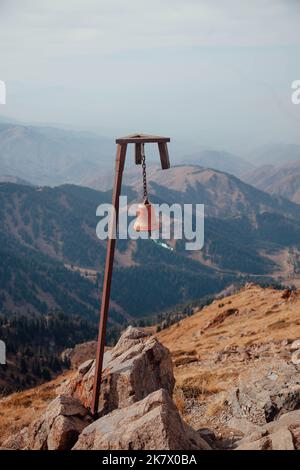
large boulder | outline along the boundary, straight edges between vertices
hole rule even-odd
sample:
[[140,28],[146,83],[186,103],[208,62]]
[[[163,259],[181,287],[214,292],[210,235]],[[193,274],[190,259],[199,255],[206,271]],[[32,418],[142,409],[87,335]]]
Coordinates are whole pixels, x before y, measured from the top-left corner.
[[[99,406],[99,415],[102,416],[118,408],[127,407],[133,403],[141,400],[154,391],[163,388],[172,396],[175,380],[174,380],[171,356],[168,349],[161,344],[157,339],[136,328],[129,327],[121,337],[115,347],[105,352]],[[90,360],[81,365],[76,376],[62,387],[60,393],[78,398],[85,407],[89,407],[91,402],[95,368],[95,361]]]
[[209,450],[210,446],[201,438],[199,434],[187,425],[181,418],[178,411],[166,390],[161,389],[152,393],[142,400],[129,406],[114,411],[100,418],[84,429],[73,449],[76,450],[96,450],[100,449],[113,450]]
[[51,402],[43,415],[3,444],[6,449],[58,450],[83,449],[156,449],[185,450],[210,449],[210,445],[195,431],[183,421],[172,399],[173,388],[175,383],[170,353],[157,339],[136,328],[128,328],[115,347],[105,352],[99,411],[100,417],[94,422],[88,411],[92,396],[95,364],[91,359],[80,365],[75,376],[60,387],[59,396]]
[[231,412],[233,417],[245,420],[246,419],[254,425],[260,426],[277,419],[283,414],[296,409],[300,407],[300,371],[299,367],[282,359],[274,358],[264,362],[257,361],[256,365],[240,375],[238,386],[227,393],[227,401],[231,406]]
[[300,449],[300,410],[296,410],[282,415],[278,420],[268,423],[261,427],[259,429],[240,440],[237,444],[236,450],[289,450]]
[[21,450],[67,450],[71,449],[83,429],[93,421],[88,414],[88,412],[78,400],[72,397],[59,396],[51,402],[43,415],[14,436],[10,437],[3,445],[6,449]]

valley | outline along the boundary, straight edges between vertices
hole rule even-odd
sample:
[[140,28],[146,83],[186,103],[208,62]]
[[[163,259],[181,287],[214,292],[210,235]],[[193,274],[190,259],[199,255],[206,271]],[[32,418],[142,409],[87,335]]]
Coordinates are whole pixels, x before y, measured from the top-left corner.
[[[275,198],[244,183],[235,177],[219,171],[202,169],[196,166],[175,166],[163,177],[160,170],[154,168],[148,179],[152,201],[185,204],[199,201],[205,205],[205,244],[199,255],[185,250],[183,240],[171,241],[173,252],[149,240],[118,240],[112,296],[111,322],[122,324],[130,318],[143,318],[214,293],[235,282],[240,284],[249,280],[269,282],[274,278],[276,282],[290,283],[297,282],[297,267],[292,268],[291,255],[283,261],[283,253],[296,253],[300,245],[300,206],[282,198]],[[43,313],[59,308],[67,314],[80,314],[95,322],[97,318],[106,243],[96,238],[95,229],[97,224],[96,209],[99,204],[111,201],[111,191],[102,192],[85,187],[66,185],[53,188],[28,186],[12,183],[1,183],[0,188],[0,215],[4,223],[0,229],[2,257],[18,263],[18,279],[7,271],[2,273],[2,311],[6,314],[26,308],[36,313]],[[123,187],[130,203],[138,199],[137,175],[126,180],[129,186]],[[151,283],[154,294],[148,297],[145,287]],[[172,284],[171,296],[164,294]],[[139,291],[130,289],[132,285],[139,285]],[[38,272],[35,290],[31,287]],[[157,277],[156,269],[164,261]],[[57,283],[58,278],[54,272],[60,273],[61,281]]]
[[[79,318],[87,325],[83,330],[82,341],[94,339],[99,315],[106,242],[98,239],[95,232],[98,221],[96,210],[99,204],[111,202],[111,176],[105,166],[91,167],[92,173],[86,172],[92,155],[89,145],[101,145],[89,135],[51,129],[2,124],[0,130],[3,137],[0,150],[0,169],[4,175],[0,181],[0,298],[1,336],[13,327],[17,339],[22,336],[24,323],[55,322],[59,325],[53,332],[46,330],[57,350],[39,340],[36,345],[42,351],[37,364],[30,363],[30,353],[20,339],[16,340],[31,365],[25,371],[16,347],[8,343],[9,360],[13,371],[10,376],[3,369],[0,386],[3,393],[29,387],[54,377],[68,366],[60,362],[62,347],[58,345],[66,323],[77,324]],[[209,302],[220,293],[239,288],[249,281],[264,285],[299,286],[300,206],[284,197],[263,191],[226,172],[236,165],[236,175],[258,171],[244,161],[237,165],[238,157],[225,152],[201,151],[198,160],[204,165],[210,160],[218,169],[200,167],[195,153],[186,164],[174,164],[166,173],[151,163],[148,168],[148,182],[151,201],[155,203],[205,204],[205,244],[200,252],[185,251],[185,240],[168,240],[171,250],[150,240],[118,240],[117,245],[109,317],[107,343],[112,346],[128,324],[162,328],[175,322]],[[58,171],[66,181],[71,173],[68,165],[73,161],[74,184],[47,186],[40,183],[57,184],[61,180],[49,171],[49,179],[41,177],[42,167],[37,165],[38,155],[32,151],[39,146],[43,155],[40,165],[46,165],[52,154],[61,144],[63,153],[68,147],[72,153],[64,160],[60,160]],[[140,168],[125,167],[123,193],[130,203],[138,201],[142,192]],[[85,165],[77,165],[77,154],[89,139],[87,150],[90,156]],[[71,333],[68,344],[73,347],[79,338]],[[7,161],[15,165],[12,177],[5,176],[9,171]],[[73,140],[75,133],[79,147],[75,148]],[[23,145],[24,159],[18,154]],[[28,174],[36,170],[34,179]],[[20,171],[20,165],[29,172]],[[256,176],[255,184],[260,185]]]

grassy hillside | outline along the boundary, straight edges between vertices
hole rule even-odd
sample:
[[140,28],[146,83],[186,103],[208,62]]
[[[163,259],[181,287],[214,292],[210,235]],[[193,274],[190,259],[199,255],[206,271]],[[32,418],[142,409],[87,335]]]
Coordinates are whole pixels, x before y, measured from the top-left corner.
[[175,399],[186,420],[198,429],[206,427],[229,434],[230,430],[226,429],[224,417],[226,410],[225,392],[239,386],[239,382],[245,372],[254,371],[265,364],[266,369],[272,371],[272,359],[285,360],[290,363],[292,354],[289,349],[289,345],[300,337],[300,291],[290,292],[268,288],[262,288],[251,283],[240,291],[228,296],[221,298],[202,308],[194,308],[194,314],[169,327],[164,329],[157,334],[158,339],[171,351],[176,381]]

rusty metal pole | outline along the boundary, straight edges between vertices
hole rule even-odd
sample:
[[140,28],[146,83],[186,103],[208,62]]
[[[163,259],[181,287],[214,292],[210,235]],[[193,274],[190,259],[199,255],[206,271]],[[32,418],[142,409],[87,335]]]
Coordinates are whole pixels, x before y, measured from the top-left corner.
[[127,144],[135,144],[135,163],[139,166],[142,162],[142,145],[146,143],[154,143],[158,144],[162,170],[170,168],[170,164],[167,143],[170,142],[170,137],[165,137],[139,134],[129,135],[129,136],[116,139],[117,149],[115,175],[112,200],[112,204],[116,210],[110,228],[111,232],[107,244],[107,251],[104,275],[101,307],[100,312],[100,318],[97,347],[93,393],[91,407],[91,414],[96,417],[98,413],[100,392],[103,362],[107,321],[111,286],[113,266],[119,211],[119,199],[121,191],[122,178],[126,155],[127,148]]
[[99,403],[101,381],[104,352],[105,345],[106,329],[110,295],[112,276],[116,239],[116,232],[118,223],[119,207],[119,197],[121,192],[122,178],[126,155],[127,144],[118,144],[116,157],[115,176],[112,200],[112,204],[115,210],[110,227],[110,235],[107,242],[107,251],[104,275],[99,327],[97,348],[94,381],[92,402],[91,405],[91,412],[93,416],[97,416]]

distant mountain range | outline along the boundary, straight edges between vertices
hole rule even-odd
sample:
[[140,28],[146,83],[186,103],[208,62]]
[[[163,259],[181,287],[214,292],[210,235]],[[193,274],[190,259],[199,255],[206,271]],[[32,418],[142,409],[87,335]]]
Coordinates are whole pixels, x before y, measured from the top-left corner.
[[255,167],[251,162],[244,159],[239,156],[224,151],[208,150],[203,150],[191,155],[185,157],[182,163],[195,165],[200,166],[205,168],[209,168],[219,170],[240,177],[247,172],[251,171]]
[[[299,268],[300,230],[300,206],[287,198],[297,200],[297,164],[272,169],[272,178],[268,180],[270,167],[258,169],[233,154],[209,150],[200,152],[187,158],[199,164],[173,165],[167,172],[152,163],[147,165],[149,190],[153,202],[205,204],[205,246],[199,253],[185,251],[182,242],[172,240],[173,251],[167,250],[151,241],[119,241],[116,257],[110,319],[111,325],[119,325],[130,320],[147,316],[216,292],[230,284],[251,279],[266,281],[297,278]],[[27,311],[40,315],[58,309],[69,315],[80,314],[92,321],[97,320],[106,244],[96,238],[95,229],[97,224],[96,209],[101,202],[110,202],[115,148],[114,141],[89,133],[1,122],[0,127],[0,215],[2,223],[0,229],[0,253],[2,262],[0,268],[0,311],[8,314]],[[130,201],[140,201],[142,193],[141,167],[127,165],[124,174],[124,190]],[[242,174],[252,185],[229,173]],[[278,161],[283,152],[281,146],[277,151]],[[59,185],[67,180],[77,184]],[[283,178],[289,178],[284,191]],[[269,159],[266,147],[263,158]],[[292,145],[293,156],[298,150]]]
[[257,166],[268,165],[275,165],[273,166],[283,165],[290,162],[296,161],[300,161],[300,145],[296,144],[276,143],[272,143],[261,146],[253,150],[246,155],[247,159],[255,165]]
[[[44,126],[23,125],[17,122],[6,122],[0,118],[0,177],[16,177],[36,185],[58,185],[66,183],[80,184],[88,186],[95,177],[102,178],[104,182],[113,180],[112,172],[114,168],[115,143],[113,139],[100,136],[94,133],[76,131]],[[182,157],[178,156],[178,150],[183,151],[179,144],[175,144],[175,157],[172,162],[197,165],[207,168],[212,168],[239,176],[253,169],[253,165],[240,157],[224,151],[208,150],[201,150],[194,154]],[[150,146],[146,149],[148,157],[153,160],[154,149]]]
[[[46,126],[25,125],[17,122],[5,122],[5,119],[0,119],[0,182],[13,182],[23,184],[31,184],[41,186],[56,186],[67,183],[91,187],[101,191],[105,191],[111,189],[113,182],[115,147],[114,139],[100,136],[95,133],[69,130]],[[172,165],[180,166],[185,165],[189,168],[202,168],[202,178],[208,177],[209,170],[215,170],[233,175],[263,191],[285,197],[296,203],[300,203],[300,181],[299,177],[300,145],[294,144],[275,143],[262,146],[241,157],[226,151],[212,149],[208,150],[202,149],[192,154],[180,157],[178,150],[183,151],[182,147],[175,147],[176,151],[173,160],[171,155]],[[139,168],[132,168],[132,160],[126,164],[124,182],[131,186],[140,185]],[[159,183],[160,179],[158,169],[153,163],[153,148],[149,146],[145,149],[148,156],[148,172],[153,181]],[[176,172],[174,179],[178,178],[177,190],[181,191],[180,185],[183,179]],[[227,211],[225,202],[223,211]]]
[[[243,215],[250,217],[265,211],[278,213],[298,218],[300,208],[295,204],[284,198],[271,196],[263,191],[259,191],[254,187],[227,173],[194,165],[180,165],[172,166],[168,171],[162,170],[157,166],[151,165],[147,172],[147,179],[150,190],[159,199],[182,203],[201,203],[205,204],[206,215],[225,218]],[[142,194],[142,187],[141,168],[137,166],[124,172],[124,184],[139,194]],[[103,178],[98,178],[90,181],[89,186],[99,190],[105,183]],[[106,189],[112,184],[106,180]]]
[[100,173],[111,168],[111,159],[114,154],[114,142],[110,139],[86,132],[71,131],[48,127],[27,126],[18,124],[0,123],[0,176],[7,175],[17,177],[37,185],[56,185],[68,182],[81,183],[84,177],[92,177],[96,173]]
[[244,180],[250,184],[271,194],[276,194],[284,197],[296,203],[300,204],[300,160],[298,161],[290,162],[280,166],[276,167],[272,165],[266,165],[255,169],[244,176]]
[[284,144],[272,144],[263,146],[250,153],[248,157],[256,166],[255,168],[242,175],[242,179],[246,182],[256,187],[273,195],[278,195],[286,198],[296,203],[300,203],[300,145],[294,144]]
[[[157,170],[149,180],[151,199],[155,202],[204,203],[206,212],[205,225],[205,246],[200,252],[185,251],[182,241],[174,242],[175,251],[165,250],[150,240],[129,241],[119,239],[114,274],[110,320],[111,325],[121,324],[131,319],[144,317],[219,291],[231,283],[240,283],[251,280],[270,282],[274,273],[276,280],[285,275],[281,268],[286,260],[277,258],[284,253],[292,259],[294,275],[298,268],[298,258],[290,256],[300,248],[300,206],[279,197],[275,198],[244,183],[235,177],[225,173],[188,166],[179,166],[166,171]],[[4,222],[0,229],[0,252],[2,262],[0,268],[0,310],[6,314],[25,311],[44,314],[57,309],[69,315],[80,314],[93,321],[97,320],[102,280],[106,243],[97,239],[95,232],[97,222],[96,209],[99,203],[111,201],[111,191],[104,192],[73,185],[67,185],[51,188],[2,183],[0,187],[0,217]],[[123,189],[131,201],[138,200],[140,196],[134,185]]]
[[8,175],[0,175],[0,183],[13,183],[23,185],[33,186],[31,183],[23,179],[16,176]]

